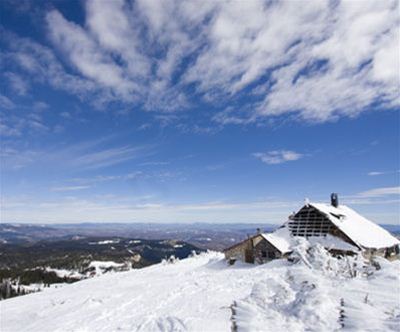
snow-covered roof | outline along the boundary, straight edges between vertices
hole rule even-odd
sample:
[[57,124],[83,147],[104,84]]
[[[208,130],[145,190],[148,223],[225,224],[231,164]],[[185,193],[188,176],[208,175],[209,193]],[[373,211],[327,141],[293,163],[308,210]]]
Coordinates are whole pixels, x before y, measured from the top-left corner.
[[291,246],[292,242],[292,237],[287,227],[283,227],[276,230],[272,233],[266,233],[260,234],[277,249],[282,253],[286,253],[290,251]]
[[337,207],[328,204],[318,203],[308,203],[312,206],[327,216],[332,223],[336,226],[355,243],[359,246],[365,248],[373,248],[378,249],[392,246],[400,243],[400,241],[393,236],[387,231],[380,226],[362,216],[350,208],[344,205],[340,205]]

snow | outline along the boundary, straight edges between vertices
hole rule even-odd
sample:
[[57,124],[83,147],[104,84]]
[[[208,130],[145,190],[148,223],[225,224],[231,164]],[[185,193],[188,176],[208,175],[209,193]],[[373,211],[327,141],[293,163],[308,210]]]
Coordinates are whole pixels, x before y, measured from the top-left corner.
[[96,243],[100,245],[111,244],[115,244],[120,242],[120,240],[103,240],[105,241],[100,241]]
[[[212,239],[208,237],[201,237],[196,239],[199,241],[205,241],[210,242]],[[235,239],[232,240],[237,241]]]
[[[266,279],[255,283],[249,295],[242,300],[237,301],[234,306],[234,320],[238,331],[336,331],[340,329],[351,331],[398,331],[400,327],[400,307],[399,298],[400,290],[399,278],[400,261],[391,262],[378,258],[378,262],[383,269],[377,271],[370,266],[365,267],[365,263],[361,256],[339,260],[329,256],[320,244],[310,247],[309,241],[301,241],[294,251],[302,263],[290,266],[285,273],[269,273]],[[283,267],[278,262],[273,269],[278,271]]]
[[337,237],[330,235],[332,234],[327,234],[326,236],[312,237],[308,237],[308,241],[312,244],[317,244],[317,243],[321,245],[325,248],[329,250],[332,249],[336,249],[340,250],[356,252],[360,250],[356,247],[348,243]]
[[290,233],[286,226],[278,229],[272,233],[267,234],[264,233],[261,235],[283,254],[289,252],[293,242],[293,238]]
[[88,267],[90,268],[93,267],[95,268],[96,275],[100,275],[105,272],[104,271],[104,270],[112,268],[119,268],[124,266],[126,264],[122,263],[118,263],[111,261],[91,261],[91,262]]
[[[98,276],[103,274],[108,270],[119,269],[123,267],[128,268],[129,266],[125,263],[118,263],[111,261],[91,261],[87,268],[94,268],[95,274],[90,271],[85,273],[79,273],[79,271],[75,270],[59,269],[48,267],[45,268],[45,271],[50,272],[55,272],[58,277],[62,278],[66,277],[68,278],[81,279],[91,277],[95,275]],[[129,250],[130,253],[135,254],[135,253]]]
[[53,268],[49,267],[47,267],[44,269],[48,272],[55,272],[58,277],[62,278],[66,277],[71,278],[81,279],[83,276],[79,272],[74,270],[58,269]]
[[400,241],[393,236],[387,231],[378,225],[360,215],[350,208],[344,205],[339,205],[337,208],[331,205],[319,203],[311,203],[309,204],[322,212],[342,231],[358,245],[365,248],[373,248],[377,249],[381,248],[390,247],[400,243]]
[[169,264],[159,264],[137,270],[103,275],[97,278],[88,279],[59,288],[10,299],[0,302],[1,332],[35,331],[229,331],[234,323],[239,331],[335,331],[341,329],[355,331],[398,331],[400,322],[399,294],[400,290],[400,262],[380,260],[381,269],[364,268],[364,263],[359,256],[340,260],[330,257],[320,245],[311,246],[307,241],[300,241],[299,245],[293,248],[295,264],[284,260],[276,260],[264,265],[254,265],[237,262],[234,266],[228,266],[222,253],[212,252],[205,253]]
[[[290,233],[289,229],[285,225],[271,233],[264,233],[261,235],[283,254],[288,253],[292,250],[292,247],[297,245],[297,243],[303,239],[300,237],[293,237]],[[312,244],[319,244],[329,250],[334,249],[350,251],[356,252],[360,250],[359,249],[337,237],[327,234],[326,236],[308,237],[308,241]]]

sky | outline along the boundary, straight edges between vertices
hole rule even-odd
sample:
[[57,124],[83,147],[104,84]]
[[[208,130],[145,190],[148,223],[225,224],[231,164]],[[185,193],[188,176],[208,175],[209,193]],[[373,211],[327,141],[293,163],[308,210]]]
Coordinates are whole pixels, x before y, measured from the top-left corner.
[[0,5],[0,68],[1,222],[37,223],[138,222],[281,223],[307,199],[329,203],[330,193],[337,192],[341,201],[377,223],[397,224],[400,218],[400,109],[399,1],[155,1],[151,0],[27,1],[1,0]]

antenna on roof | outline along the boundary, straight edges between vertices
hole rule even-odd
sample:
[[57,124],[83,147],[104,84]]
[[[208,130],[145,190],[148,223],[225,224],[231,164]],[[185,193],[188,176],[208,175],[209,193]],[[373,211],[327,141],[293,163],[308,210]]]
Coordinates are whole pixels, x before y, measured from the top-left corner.
[[339,204],[338,194],[336,193],[332,193],[331,196],[331,205],[337,208]]
[[306,199],[305,197],[304,202],[307,207],[310,203],[309,199],[307,198]]

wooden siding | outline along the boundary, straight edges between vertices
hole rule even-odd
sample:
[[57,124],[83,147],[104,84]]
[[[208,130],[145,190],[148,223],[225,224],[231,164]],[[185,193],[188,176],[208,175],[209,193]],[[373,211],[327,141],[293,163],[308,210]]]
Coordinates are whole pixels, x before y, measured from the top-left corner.
[[254,251],[255,261],[260,264],[276,259],[281,258],[282,256],[281,252],[278,250],[270,243],[265,239],[261,240],[261,242],[260,240],[254,248]]
[[234,259],[235,260],[245,261],[245,251],[252,248],[251,241],[251,239],[246,239],[246,240],[239,243],[229,248],[224,251],[225,254],[225,258],[228,260]]

